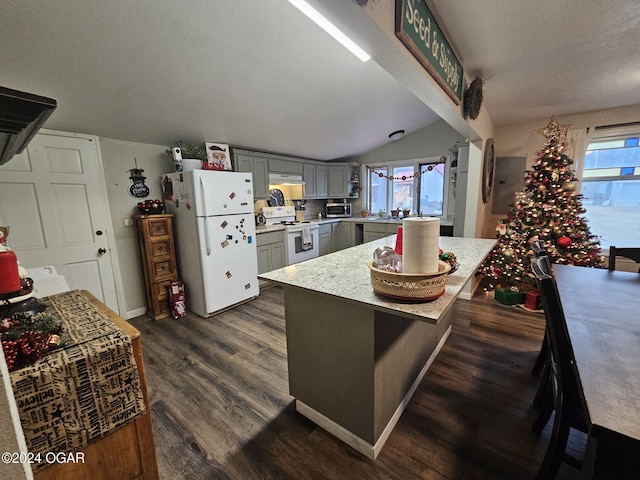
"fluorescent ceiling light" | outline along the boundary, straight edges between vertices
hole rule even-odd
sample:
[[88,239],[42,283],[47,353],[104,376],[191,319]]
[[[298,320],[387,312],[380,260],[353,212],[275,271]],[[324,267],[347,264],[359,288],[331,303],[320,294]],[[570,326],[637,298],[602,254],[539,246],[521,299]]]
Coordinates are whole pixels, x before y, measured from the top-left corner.
[[371,57],[341,31],[304,0],[289,0],[289,2],[297,8],[309,18],[312,20],[363,62],[368,61]]

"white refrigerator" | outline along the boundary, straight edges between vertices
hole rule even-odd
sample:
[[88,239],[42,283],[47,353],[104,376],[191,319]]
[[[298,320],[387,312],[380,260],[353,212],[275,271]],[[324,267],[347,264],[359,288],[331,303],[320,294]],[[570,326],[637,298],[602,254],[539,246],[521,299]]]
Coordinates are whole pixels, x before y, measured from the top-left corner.
[[177,172],[164,175],[162,179],[167,212],[173,214],[174,234],[180,280],[184,283],[187,309],[203,317],[208,317],[259,295],[257,275],[257,258],[252,178],[250,173],[241,173],[222,171],[194,170],[187,172]]

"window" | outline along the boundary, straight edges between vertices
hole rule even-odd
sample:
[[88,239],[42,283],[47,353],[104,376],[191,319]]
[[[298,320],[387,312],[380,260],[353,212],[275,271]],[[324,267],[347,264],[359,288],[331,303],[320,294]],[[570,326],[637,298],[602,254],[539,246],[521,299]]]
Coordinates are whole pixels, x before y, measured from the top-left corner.
[[410,210],[412,214],[419,213],[429,216],[447,217],[446,204],[448,182],[444,182],[449,165],[449,156],[436,157],[369,165],[367,182],[368,192],[368,206],[371,213],[375,215],[382,211],[387,215],[391,214],[392,210]]
[[583,196],[583,204],[586,210],[585,214],[592,234],[600,236],[600,246],[605,251],[612,245],[623,247],[640,245],[640,127],[635,127],[637,133],[617,134],[619,135],[603,134],[596,129],[596,134],[588,145],[582,170],[581,192]]

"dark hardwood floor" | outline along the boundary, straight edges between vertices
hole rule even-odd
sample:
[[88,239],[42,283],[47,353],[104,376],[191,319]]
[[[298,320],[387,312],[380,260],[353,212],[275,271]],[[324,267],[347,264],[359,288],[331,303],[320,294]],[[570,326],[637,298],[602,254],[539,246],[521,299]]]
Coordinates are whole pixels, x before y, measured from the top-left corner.
[[[178,320],[167,318],[156,322],[144,316],[131,321],[141,332],[161,480],[188,479],[350,479],[533,479],[545,452],[551,425],[539,437],[530,430],[537,412],[531,403],[539,380],[530,374],[542,341],[544,320],[541,315],[501,305],[481,292],[470,301],[458,300],[454,306],[455,320],[450,337],[425,376],[376,461],[370,461],[297,413],[288,390],[285,329],[282,288],[263,289],[259,298],[207,320],[192,314]],[[578,472],[564,464],[557,479],[578,479]],[[571,448],[582,449],[583,438],[571,438]]]

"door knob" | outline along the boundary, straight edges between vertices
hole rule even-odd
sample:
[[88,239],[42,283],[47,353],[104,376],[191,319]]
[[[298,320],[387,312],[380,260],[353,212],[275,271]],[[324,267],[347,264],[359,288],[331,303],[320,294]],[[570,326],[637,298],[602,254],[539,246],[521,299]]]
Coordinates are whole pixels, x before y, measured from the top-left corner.
[[106,249],[104,248],[99,248],[98,251],[99,254],[102,255],[106,253]]

